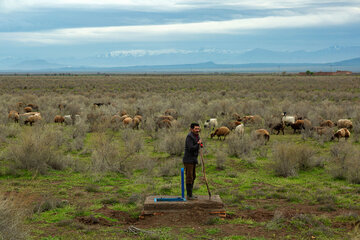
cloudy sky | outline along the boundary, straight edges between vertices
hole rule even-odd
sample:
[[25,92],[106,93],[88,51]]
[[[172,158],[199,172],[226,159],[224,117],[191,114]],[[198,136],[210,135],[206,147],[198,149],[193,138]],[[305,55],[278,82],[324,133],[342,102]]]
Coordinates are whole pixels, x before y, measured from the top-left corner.
[[171,52],[184,54],[202,49],[215,49],[219,51],[243,52],[250,49],[259,48],[279,51],[316,50],[335,45],[346,46],[360,46],[360,0],[291,0],[210,0],[206,1],[186,0],[94,0],[0,0],[0,57],[57,58],[86,57],[101,55],[115,56],[122,55],[144,56]]

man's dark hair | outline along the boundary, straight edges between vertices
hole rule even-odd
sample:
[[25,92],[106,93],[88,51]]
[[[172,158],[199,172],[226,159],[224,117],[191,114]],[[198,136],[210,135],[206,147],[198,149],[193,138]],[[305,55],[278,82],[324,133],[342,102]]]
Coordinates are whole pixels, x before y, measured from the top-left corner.
[[195,126],[201,126],[197,123],[191,123],[190,128],[193,129],[194,129]]

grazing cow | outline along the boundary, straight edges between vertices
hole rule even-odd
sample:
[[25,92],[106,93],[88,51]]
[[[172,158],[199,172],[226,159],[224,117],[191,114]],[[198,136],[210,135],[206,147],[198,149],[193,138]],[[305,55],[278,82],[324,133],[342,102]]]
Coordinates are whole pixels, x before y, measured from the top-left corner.
[[258,115],[253,115],[255,116],[249,115],[251,116],[245,116],[240,120],[245,124],[253,124],[260,123],[262,122],[262,118]]
[[322,135],[326,134],[330,132],[334,132],[333,131],[331,128],[327,127],[323,127],[319,126],[320,127],[313,127],[311,130],[315,131],[318,135]]
[[300,133],[302,129],[311,129],[311,122],[309,120],[305,119],[303,120],[295,120],[297,121],[293,124],[290,124],[291,127],[294,131],[294,135],[298,129]]
[[127,111],[125,110],[121,110],[119,113],[120,117],[121,116],[127,115]]
[[64,117],[60,115],[56,115],[54,119],[54,122],[57,123],[61,123],[61,124],[65,122],[65,118]]
[[294,131],[294,135],[298,129],[300,133],[301,131],[301,130],[305,128],[304,125],[304,120],[298,120],[294,123],[290,124],[291,127]]
[[290,125],[295,123],[296,119],[296,117],[294,116],[283,116],[281,120],[286,126],[290,126]]
[[271,134],[273,134],[273,131],[276,130],[277,132],[276,136],[277,135],[280,133],[280,130],[283,134],[284,136],[284,132],[285,126],[284,122],[279,122],[281,123],[274,124],[270,123],[269,126],[269,127],[271,130]]
[[204,128],[208,128],[212,130],[213,130],[218,126],[218,122],[216,118],[211,118],[207,120],[206,120],[204,124]]
[[235,131],[236,134],[240,136],[243,136],[245,131],[244,124],[239,124],[241,125],[236,126]]
[[171,116],[175,119],[179,118],[178,117],[178,112],[174,109],[167,109],[164,113],[164,115],[169,116]]
[[132,128],[134,129],[136,129],[134,128],[139,129],[139,125],[141,121],[139,118],[135,117],[132,119]]
[[32,103],[28,104],[27,103],[27,107],[31,107],[33,111],[34,111],[38,112],[39,110],[39,109],[38,105],[34,104],[30,104]]
[[140,121],[141,123],[142,121],[142,116],[138,114],[134,116],[134,118],[138,118]]
[[242,119],[242,118],[238,113],[234,113],[232,116],[234,120],[239,121],[243,120]]
[[340,138],[345,138],[346,141],[350,136],[350,133],[348,129],[346,128],[342,128],[337,131],[335,133],[332,137],[331,140],[334,140],[336,137],[338,140],[338,142]]
[[35,122],[37,122],[42,120],[42,118],[39,112],[30,112],[32,113],[28,113],[22,114],[20,115],[25,117],[24,123],[25,123],[26,126],[29,123],[31,127]]
[[124,126],[127,126],[132,123],[133,119],[130,117],[128,117],[124,119],[123,122]]
[[28,106],[24,108],[24,110],[26,113],[33,112],[33,109],[30,107]]
[[166,128],[170,128],[172,126],[172,122],[170,120],[164,119],[163,120],[157,121],[156,126],[156,131],[158,131],[158,129]]
[[[65,114],[64,119],[65,124],[69,125],[73,124],[73,119],[71,115],[66,115]],[[80,115],[76,114],[75,116],[75,120],[74,123],[77,122],[79,122],[81,120]]]
[[8,119],[10,119],[17,123],[18,123],[19,119],[19,113],[17,111],[13,110],[11,110],[8,115]]
[[239,125],[243,123],[240,121],[232,121],[228,123],[227,126],[230,130],[236,129],[235,128]]
[[124,114],[126,115],[122,115],[120,118],[121,123],[125,118],[127,118],[131,116]]
[[218,138],[219,139],[221,140],[221,136],[225,137],[222,139],[225,140],[226,136],[230,133],[230,129],[224,126],[223,126],[217,129],[211,134],[211,138],[212,138],[216,135]]
[[162,115],[157,118],[157,122],[162,120],[166,120],[173,121],[174,119],[172,116],[168,115]]
[[113,115],[111,118],[111,123],[113,124],[117,124],[122,122],[124,120],[118,115]]
[[18,102],[17,104],[16,102],[16,108],[20,109],[25,107],[26,104],[22,102]]
[[353,124],[351,120],[347,119],[341,119],[339,120],[338,120],[336,125],[337,125],[338,128],[346,128],[350,130],[353,128]]
[[257,139],[261,139],[265,140],[265,144],[269,141],[270,137],[270,136],[269,132],[265,129],[259,129],[255,130],[255,135]]
[[109,102],[105,103],[103,102],[99,102],[97,103],[93,103],[94,108],[95,107],[99,107],[107,105],[108,105],[112,104]]
[[60,111],[61,111],[65,109],[67,105],[65,104],[58,104],[58,107]]
[[320,123],[320,127],[330,127],[331,128],[335,126],[335,124],[330,120],[324,120]]

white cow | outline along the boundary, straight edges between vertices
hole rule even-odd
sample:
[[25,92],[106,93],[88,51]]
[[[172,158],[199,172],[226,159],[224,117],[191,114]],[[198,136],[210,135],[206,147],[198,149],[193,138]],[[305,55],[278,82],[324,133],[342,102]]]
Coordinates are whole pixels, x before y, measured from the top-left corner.
[[244,134],[245,129],[244,128],[244,124],[241,123],[240,125],[236,126],[235,131],[235,133],[239,135],[239,136],[243,136]]
[[[72,123],[72,119],[71,115],[66,115],[64,116],[65,122],[67,125],[71,125],[73,122]],[[80,115],[76,114],[75,117],[75,123],[80,122],[81,120]]]
[[283,121],[285,125],[288,126],[291,124],[294,124],[296,120],[295,116],[283,116],[282,119],[282,123]]
[[212,118],[208,120],[206,120],[206,122],[204,124],[204,128],[209,128],[213,130],[218,126],[218,122],[216,118]]

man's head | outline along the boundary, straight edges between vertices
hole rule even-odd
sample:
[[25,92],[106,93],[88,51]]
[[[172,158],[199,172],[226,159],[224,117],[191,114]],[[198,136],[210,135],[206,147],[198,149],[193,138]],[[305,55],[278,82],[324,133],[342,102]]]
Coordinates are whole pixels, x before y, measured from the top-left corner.
[[200,131],[200,125],[197,123],[191,123],[190,128],[191,132],[192,132],[196,135],[198,135]]

